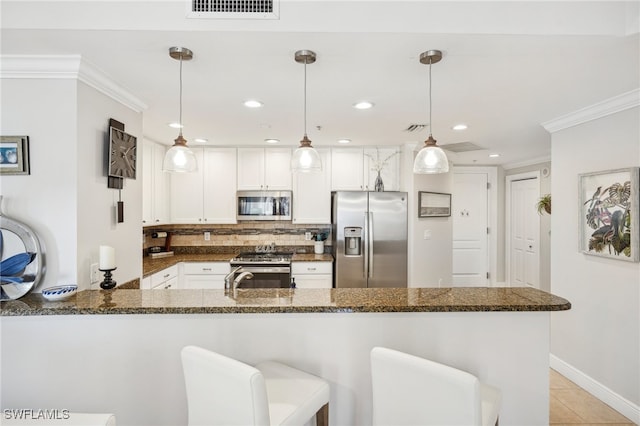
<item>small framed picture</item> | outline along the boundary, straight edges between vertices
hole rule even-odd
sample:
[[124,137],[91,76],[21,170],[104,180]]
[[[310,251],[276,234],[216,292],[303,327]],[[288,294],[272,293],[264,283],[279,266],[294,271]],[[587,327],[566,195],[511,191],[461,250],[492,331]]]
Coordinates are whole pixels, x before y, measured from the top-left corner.
[[446,217],[451,216],[451,194],[447,193],[424,192],[420,190],[419,194],[418,213],[418,218],[431,217]]
[[586,254],[620,260],[636,262],[640,261],[639,242],[639,223],[638,219],[639,207],[639,167],[628,168],[589,173],[579,175],[579,232],[580,238],[579,245],[580,251]]
[[0,174],[9,174],[13,175],[30,174],[29,163],[29,141],[28,136],[0,136]]

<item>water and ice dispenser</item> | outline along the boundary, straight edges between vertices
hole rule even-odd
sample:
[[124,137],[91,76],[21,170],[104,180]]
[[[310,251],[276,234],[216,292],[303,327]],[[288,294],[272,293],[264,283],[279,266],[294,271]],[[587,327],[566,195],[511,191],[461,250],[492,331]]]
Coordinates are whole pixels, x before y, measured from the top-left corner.
[[346,256],[361,256],[362,238],[362,227],[344,227],[345,253]]

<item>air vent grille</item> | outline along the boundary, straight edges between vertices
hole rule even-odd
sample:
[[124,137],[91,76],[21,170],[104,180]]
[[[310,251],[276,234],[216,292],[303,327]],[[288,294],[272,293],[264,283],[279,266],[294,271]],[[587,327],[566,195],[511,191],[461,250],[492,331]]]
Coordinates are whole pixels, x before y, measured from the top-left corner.
[[427,128],[428,126],[428,124],[416,124],[414,123],[409,125],[403,130],[407,132],[412,132],[421,131]]
[[196,12],[232,13],[273,13],[273,0],[192,0],[193,7],[191,11]]
[[462,142],[458,143],[440,145],[441,148],[449,151],[458,153],[461,152],[467,152],[472,151],[481,150],[485,149],[471,142]]
[[231,18],[236,19],[240,18],[259,19],[278,19],[278,12],[279,0],[189,0],[189,10],[187,16],[191,18],[199,18],[220,19]]

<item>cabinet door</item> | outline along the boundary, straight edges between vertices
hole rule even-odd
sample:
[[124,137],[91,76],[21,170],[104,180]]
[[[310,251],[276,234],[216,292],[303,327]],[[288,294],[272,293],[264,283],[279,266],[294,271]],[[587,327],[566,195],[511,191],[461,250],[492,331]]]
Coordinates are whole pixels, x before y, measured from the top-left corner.
[[202,223],[203,215],[203,149],[199,148],[191,148],[195,154],[198,168],[196,172],[192,173],[171,173],[170,179],[171,183],[171,192],[172,196],[171,203],[171,219],[172,223]]
[[342,190],[364,190],[363,179],[363,149],[336,148],[331,151],[331,186],[333,191]]
[[395,191],[399,190],[399,150],[396,148],[366,148],[364,151],[364,190],[375,191],[375,182],[378,174],[377,169],[381,168],[380,175],[383,182],[385,191]]
[[295,278],[296,286],[298,288],[332,288],[332,274],[303,274],[301,275],[293,275],[293,278]]
[[294,173],[293,176],[294,187],[293,192],[293,201],[292,222],[296,224],[330,224],[331,218],[331,156],[329,150],[317,149],[322,161],[322,172],[318,173]]
[[238,148],[237,153],[237,184],[238,190],[264,190],[264,148]]
[[264,181],[265,189],[272,190],[292,190],[291,157],[291,150],[287,148],[270,148],[265,150],[264,158],[265,160],[264,166],[265,176]]
[[236,182],[237,177],[236,148],[204,148],[203,173],[203,222],[214,224],[227,224],[236,223]]
[[225,275],[185,275],[183,281],[183,289],[224,289],[224,279]]
[[153,180],[153,204],[152,208],[153,214],[153,220],[154,224],[168,223],[170,221],[169,212],[169,200],[170,196],[169,191],[169,173],[164,172],[162,169],[166,148],[164,145],[157,144],[153,143],[153,159],[152,170],[154,179]]
[[143,141],[142,146],[142,155],[138,158],[141,160],[142,170],[142,218],[143,226],[147,226],[153,224],[153,199],[154,193],[153,189],[154,185],[153,181],[154,175],[153,165],[154,145],[153,143],[147,141]]

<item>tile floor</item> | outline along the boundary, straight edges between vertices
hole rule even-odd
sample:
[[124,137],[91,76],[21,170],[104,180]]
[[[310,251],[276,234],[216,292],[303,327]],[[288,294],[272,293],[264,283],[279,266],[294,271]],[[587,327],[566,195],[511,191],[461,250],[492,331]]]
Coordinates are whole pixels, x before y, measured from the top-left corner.
[[615,426],[628,425],[635,425],[631,421],[575,384],[571,381],[554,370],[550,368],[550,424],[555,426],[568,425],[574,426],[599,425]]

